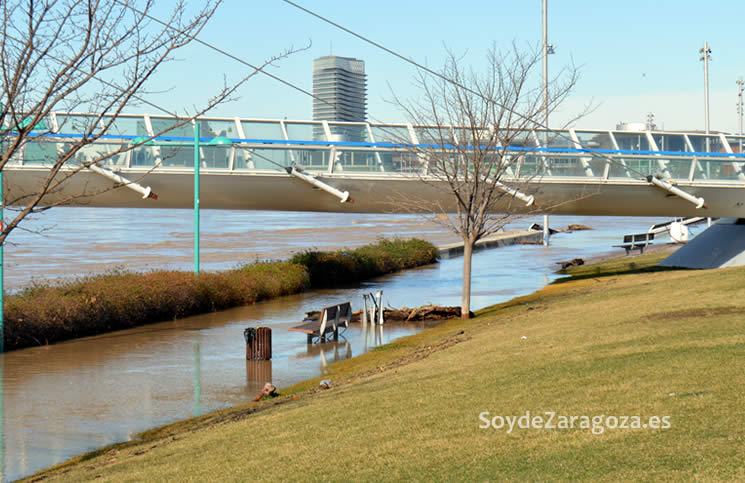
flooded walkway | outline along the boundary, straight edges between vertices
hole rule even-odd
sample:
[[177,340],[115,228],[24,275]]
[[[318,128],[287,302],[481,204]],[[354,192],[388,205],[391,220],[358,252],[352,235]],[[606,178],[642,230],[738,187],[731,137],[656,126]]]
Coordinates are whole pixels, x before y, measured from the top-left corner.
[[[362,293],[382,289],[386,306],[409,306],[429,304],[459,305],[461,259],[457,258],[343,289],[316,291],[224,311],[48,346],[11,352],[1,356],[3,424],[2,431],[3,480],[15,479],[101,446],[131,438],[139,432],[169,422],[250,401],[269,380],[280,388],[323,374],[325,364],[364,353],[370,348],[419,331],[423,325],[385,325],[382,332],[363,332],[359,325],[352,325],[339,342],[307,347],[304,335],[286,331],[302,319],[305,311],[349,300],[356,311],[361,307]],[[551,248],[520,245],[475,253],[472,306],[476,309],[535,291],[554,278],[555,261],[606,253],[624,232],[644,230],[657,220],[552,217],[552,225],[561,226],[576,222],[592,226],[595,230],[553,236]],[[273,328],[273,360],[269,362],[245,361],[244,327],[265,325]],[[146,260],[149,255],[138,249],[138,240],[103,236],[97,242],[121,250],[130,244],[130,253],[119,253],[122,260]],[[291,241],[279,220],[276,228],[285,232],[284,247],[306,247],[331,243],[322,235],[313,239],[305,229]],[[59,246],[56,256],[68,259],[53,266],[76,265],[75,255],[86,251],[71,241],[83,239],[84,232]],[[350,223],[333,215],[303,215],[294,220],[300,224],[332,222],[306,219],[313,216],[327,217],[336,223]],[[42,266],[46,242],[36,242],[29,256]],[[370,226],[360,240],[388,229]],[[162,211],[161,224],[167,227],[173,214]],[[391,215],[389,230],[405,224]],[[160,242],[155,234],[143,245],[151,247]],[[173,257],[173,265],[188,265],[189,253],[183,262]],[[232,226],[226,220],[226,234]],[[521,219],[519,228],[528,222]]]

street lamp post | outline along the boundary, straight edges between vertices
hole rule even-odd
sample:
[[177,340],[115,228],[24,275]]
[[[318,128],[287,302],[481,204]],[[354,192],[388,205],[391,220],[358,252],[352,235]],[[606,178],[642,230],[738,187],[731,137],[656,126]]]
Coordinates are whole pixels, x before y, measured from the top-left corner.
[[704,72],[705,94],[705,133],[707,134],[706,141],[706,152],[710,151],[710,141],[708,137],[710,133],[709,112],[709,88],[708,65],[709,60],[711,60],[711,50],[706,40],[703,46],[699,51],[701,55],[700,60],[704,62]]
[[744,112],[743,99],[743,95],[745,91],[745,82],[741,75],[736,82],[738,86],[738,103],[737,107],[738,121],[738,133],[740,137],[739,142],[739,153],[743,153],[742,146],[743,148],[743,118]]
[[[547,0],[543,0],[542,5],[542,44],[543,90],[543,106],[544,116],[543,120],[544,134],[544,147],[547,147],[549,139],[548,126],[549,128],[549,111],[548,88],[548,55],[554,53],[553,44],[548,44],[547,35]],[[548,215],[544,215],[543,238],[543,246],[549,246],[549,219]]]
[[197,276],[200,272],[200,248],[199,244],[200,240],[200,152],[200,128],[199,123],[195,118],[194,123],[194,271]]

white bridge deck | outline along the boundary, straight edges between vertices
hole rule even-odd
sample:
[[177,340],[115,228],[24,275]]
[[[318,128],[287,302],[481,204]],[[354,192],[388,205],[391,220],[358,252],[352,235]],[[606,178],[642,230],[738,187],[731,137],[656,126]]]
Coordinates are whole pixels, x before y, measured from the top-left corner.
[[[411,147],[427,148],[421,141],[425,129],[403,124],[346,123],[214,118],[200,118],[200,152],[201,208],[352,212],[388,212],[420,210],[428,211],[438,204],[446,210],[454,209],[447,188],[428,172],[427,159]],[[549,133],[525,131],[523,145],[504,148],[507,158],[515,160],[499,179],[519,197],[507,196],[496,209],[586,215],[680,216],[745,217],[745,136],[657,131],[571,130]],[[76,199],[74,203],[88,206],[185,208],[193,206],[194,150],[193,128],[190,124],[168,131],[176,119],[165,116],[126,115],[115,121],[114,130],[83,148],[76,157],[78,164],[98,160],[97,170],[83,170],[64,183],[61,190],[44,198],[48,204],[69,195],[92,195]],[[5,168],[5,197],[9,203],[35,191],[57,155],[82,136],[82,127],[96,117],[90,114],[56,113]],[[159,199],[143,199],[141,195],[125,187],[98,193],[116,185],[102,170],[151,189]],[[340,198],[311,184],[312,180],[350,195],[353,202],[340,203]],[[538,204],[527,206],[522,198],[533,196]],[[154,138],[123,153],[118,151]],[[307,176],[291,174],[293,166]],[[551,138],[546,146],[540,140]]]

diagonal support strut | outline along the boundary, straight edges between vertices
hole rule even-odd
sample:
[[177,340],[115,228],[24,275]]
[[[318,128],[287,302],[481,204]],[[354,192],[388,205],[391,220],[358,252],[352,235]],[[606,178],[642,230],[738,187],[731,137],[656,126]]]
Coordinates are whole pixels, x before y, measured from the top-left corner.
[[647,176],[647,181],[653,185],[659,188],[669,192],[679,197],[696,205],[697,209],[703,208],[708,210],[708,208],[703,197],[696,197],[679,188],[678,188],[669,182],[660,178],[659,175],[651,176]]

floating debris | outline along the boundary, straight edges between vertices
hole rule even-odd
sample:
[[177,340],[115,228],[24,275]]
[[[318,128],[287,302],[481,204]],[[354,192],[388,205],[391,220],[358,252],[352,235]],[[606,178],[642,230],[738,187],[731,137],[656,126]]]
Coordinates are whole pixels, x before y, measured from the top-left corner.
[[264,398],[269,398],[277,396],[276,389],[274,385],[270,383],[266,383],[264,387],[260,393],[253,399],[254,402],[258,401]]
[[574,267],[584,265],[584,260],[580,258],[576,258],[569,261],[564,261],[554,262],[556,263],[560,265],[561,265],[561,270],[564,270],[570,267]]

